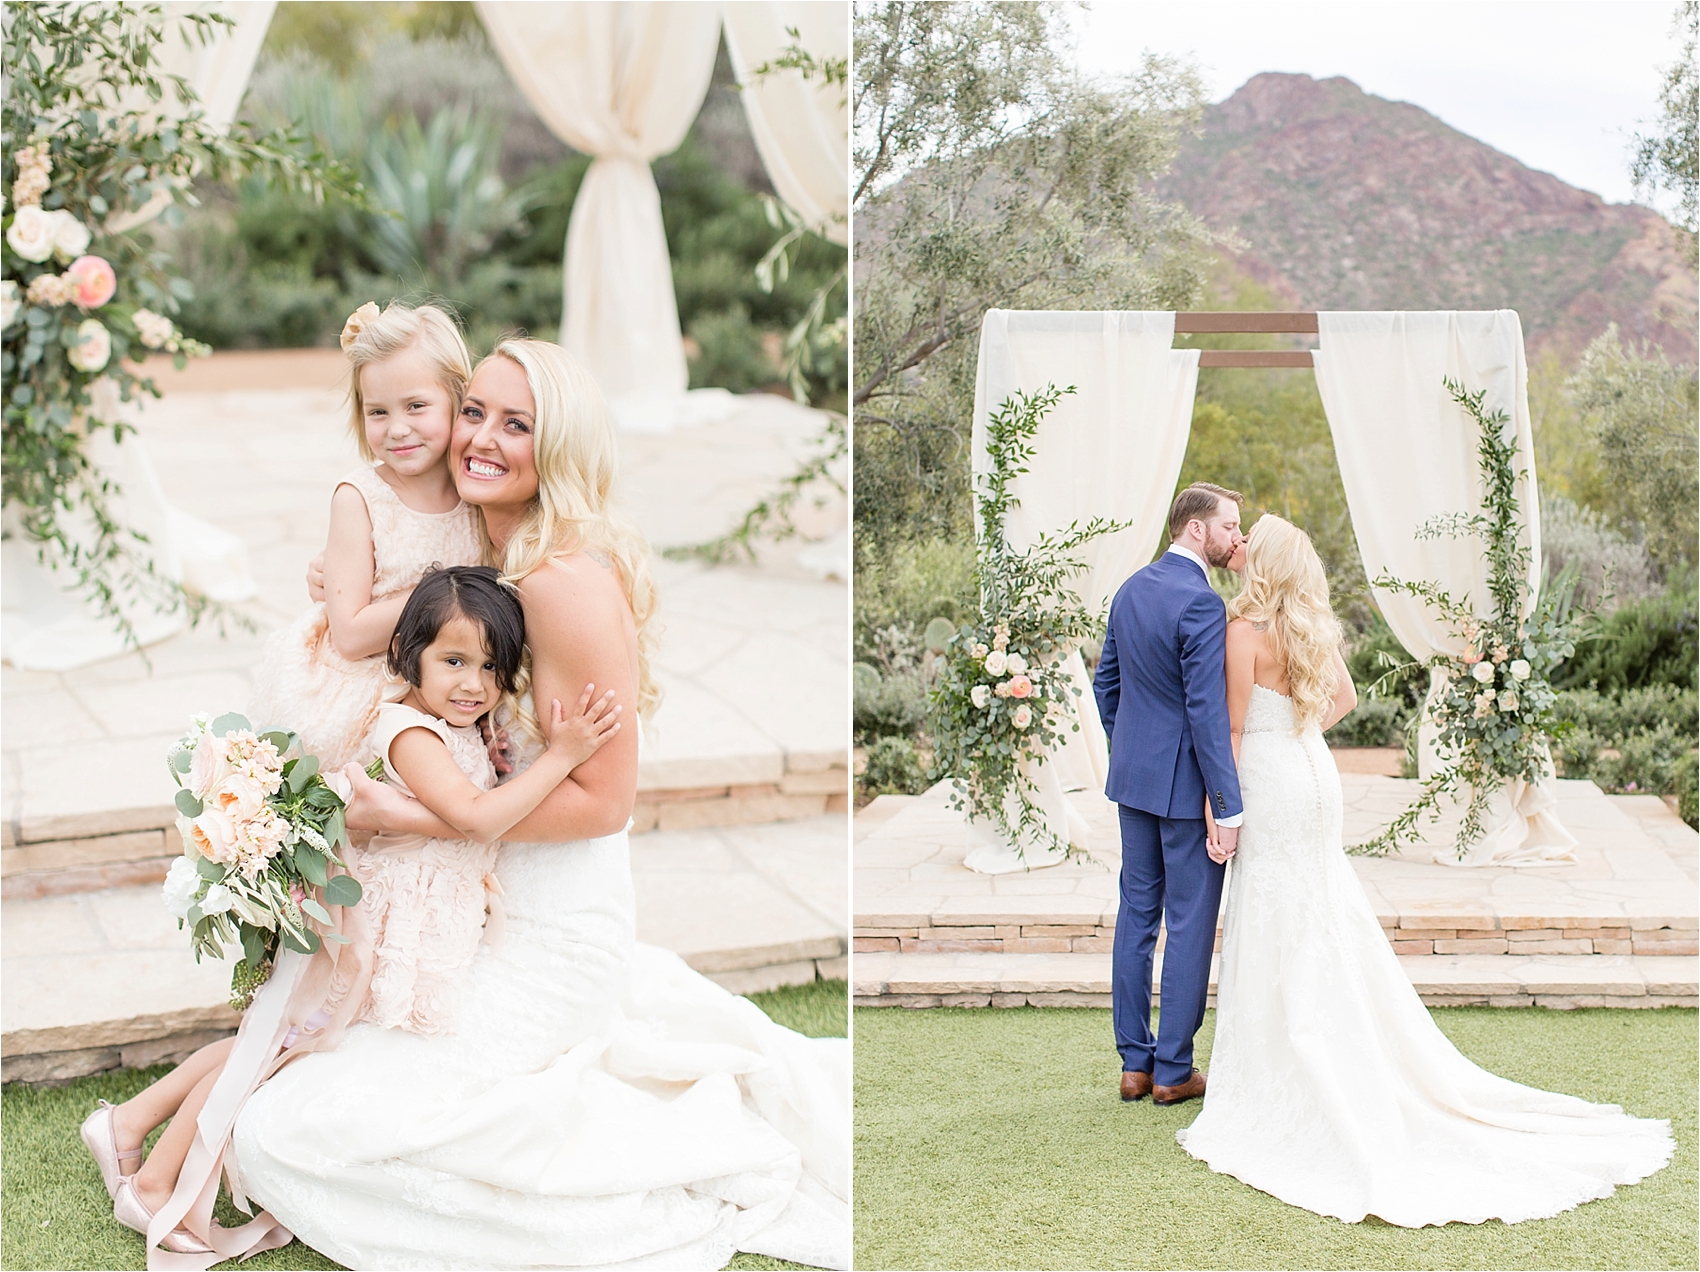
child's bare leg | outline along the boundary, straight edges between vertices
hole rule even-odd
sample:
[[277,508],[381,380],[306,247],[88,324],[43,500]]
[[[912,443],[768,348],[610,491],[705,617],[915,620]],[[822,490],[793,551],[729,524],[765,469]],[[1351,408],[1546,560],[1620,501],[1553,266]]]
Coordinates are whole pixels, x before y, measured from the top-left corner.
[[[186,1059],[171,1072],[115,1108],[113,1116],[114,1133],[118,1149],[122,1152],[140,1148],[147,1135],[155,1128],[174,1116],[197,1085],[209,1074],[220,1070],[234,1043],[235,1038],[226,1038],[204,1046]],[[124,1165],[134,1160],[125,1159]]]
[[151,1211],[157,1211],[171,1196],[195,1136],[197,1118],[221,1072],[224,1057],[220,1056],[216,1066],[207,1071],[180,1102],[168,1126],[133,1178],[134,1187],[143,1204]]

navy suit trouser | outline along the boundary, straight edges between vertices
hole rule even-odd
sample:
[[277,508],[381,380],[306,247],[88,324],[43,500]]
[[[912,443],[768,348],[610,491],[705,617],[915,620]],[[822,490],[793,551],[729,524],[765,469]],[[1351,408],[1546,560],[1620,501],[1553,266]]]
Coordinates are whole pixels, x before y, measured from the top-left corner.
[[[1112,1000],[1115,1037],[1125,1071],[1149,1072],[1158,1086],[1184,1083],[1193,1068],[1193,1037],[1202,1023],[1208,995],[1208,978],[1226,867],[1208,859],[1205,819],[1165,818],[1119,804],[1122,851],[1119,904],[1112,956]],[[1155,1039],[1150,1028],[1152,965],[1160,920],[1166,922],[1167,932],[1161,978],[1161,1014]]]

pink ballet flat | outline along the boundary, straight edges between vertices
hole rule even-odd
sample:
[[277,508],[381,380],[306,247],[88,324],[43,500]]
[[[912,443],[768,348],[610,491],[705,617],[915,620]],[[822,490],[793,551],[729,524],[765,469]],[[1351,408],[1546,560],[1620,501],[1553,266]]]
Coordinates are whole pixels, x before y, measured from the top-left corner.
[[[113,1211],[115,1219],[124,1226],[145,1235],[154,1214],[140,1200],[130,1176],[122,1176],[115,1190]],[[212,1252],[210,1247],[202,1243],[182,1227],[168,1234],[160,1244],[162,1249],[179,1254],[206,1254]]]
[[125,1177],[122,1162],[142,1158],[143,1149],[119,1150],[116,1144],[114,1119],[116,1107],[103,1099],[99,1101],[99,1107],[85,1120],[80,1129],[80,1137],[99,1168],[109,1197],[115,1198],[119,1180]]

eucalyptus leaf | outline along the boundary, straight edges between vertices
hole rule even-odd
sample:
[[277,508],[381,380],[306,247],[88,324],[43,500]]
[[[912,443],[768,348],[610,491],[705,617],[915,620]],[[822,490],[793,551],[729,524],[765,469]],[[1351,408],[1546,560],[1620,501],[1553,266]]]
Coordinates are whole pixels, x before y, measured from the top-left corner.
[[323,923],[329,923],[333,921],[328,911],[318,902],[309,897],[303,899],[300,903],[300,907],[303,912]]
[[220,716],[212,722],[210,729],[213,734],[220,735],[239,730],[251,730],[250,722],[243,714],[231,712]]
[[327,904],[346,907],[357,904],[363,896],[363,888],[359,881],[350,875],[340,874],[329,879],[324,886],[324,897]]
[[227,867],[203,857],[196,856],[195,863],[197,873],[203,878],[215,882],[221,881],[225,876]]
[[184,774],[189,772],[193,764],[193,751],[185,750],[175,754],[172,761],[172,765],[176,772]]
[[203,808],[202,801],[195,797],[193,793],[186,789],[179,789],[175,794],[174,803],[178,811],[186,817],[193,819],[201,815]]
[[297,861],[302,877],[314,886],[323,887],[327,885],[327,868],[324,856],[316,850],[303,846],[297,852]]

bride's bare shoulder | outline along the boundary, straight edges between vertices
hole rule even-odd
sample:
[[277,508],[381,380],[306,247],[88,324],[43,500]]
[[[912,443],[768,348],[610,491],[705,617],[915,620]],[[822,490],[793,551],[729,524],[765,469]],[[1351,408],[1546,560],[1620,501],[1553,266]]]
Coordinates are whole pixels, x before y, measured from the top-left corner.
[[1243,617],[1231,619],[1227,627],[1227,641],[1230,647],[1261,648],[1265,641],[1266,624],[1260,624]]
[[575,553],[556,556],[518,582],[522,600],[528,611],[547,611],[552,619],[571,626],[595,624],[599,617],[624,615],[627,607],[624,591],[611,560],[598,549],[587,548]]

